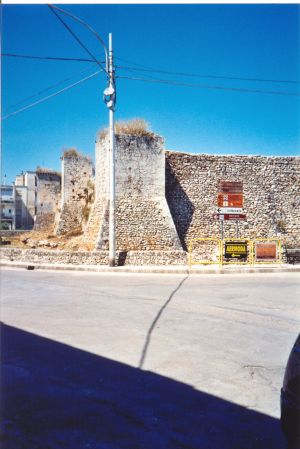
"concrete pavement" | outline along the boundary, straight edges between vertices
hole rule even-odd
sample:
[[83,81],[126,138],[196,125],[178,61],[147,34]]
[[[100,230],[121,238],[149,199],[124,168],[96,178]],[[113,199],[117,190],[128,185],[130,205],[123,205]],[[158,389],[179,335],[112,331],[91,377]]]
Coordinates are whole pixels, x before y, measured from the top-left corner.
[[[214,447],[218,440],[221,448],[281,448],[283,443],[278,429],[279,395],[284,369],[289,352],[299,330],[300,319],[299,298],[300,277],[298,273],[238,274],[197,276],[144,274],[31,271],[3,268],[1,273],[2,319],[12,335],[23,333],[19,341],[34,339],[29,348],[36,348],[36,340],[49,344],[52,352],[54,345],[63,345],[66,358],[71,348],[78,354],[96,354],[99,360],[111,361],[109,367],[115,362],[117,371],[129,366],[138,378],[135,382],[152,382],[145,373],[152,372],[156,379],[169,379],[163,391],[174,383],[179,391],[194,392],[192,401],[212,400],[216,409],[211,418],[211,430],[214,423],[222,427],[226,421],[222,415],[225,407],[230,416],[239,416],[237,422],[231,421],[224,425],[236,427],[236,441],[230,436],[227,443],[224,434],[213,437],[208,430],[195,436],[195,441],[190,440],[188,423],[182,424],[180,416],[176,414],[181,443],[171,444],[172,429],[164,446],[157,442],[152,447],[209,449]],[[27,363],[17,351],[10,363],[14,367]],[[260,424],[272,428],[273,436],[260,434]],[[128,448],[149,447],[145,444],[130,445],[130,439],[138,436],[135,431],[128,438]],[[124,445],[115,442],[110,445],[94,446],[116,449]],[[244,428],[246,421],[254,425],[258,434]],[[149,397],[151,408],[157,393],[156,389]],[[205,405],[196,414],[205,416]],[[64,380],[64,387],[67,391],[72,387]],[[164,401],[172,400],[163,393]],[[46,370],[54,369],[53,364]],[[96,394],[92,388],[90,395]],[[61,447],[53,444],[51,448]]]

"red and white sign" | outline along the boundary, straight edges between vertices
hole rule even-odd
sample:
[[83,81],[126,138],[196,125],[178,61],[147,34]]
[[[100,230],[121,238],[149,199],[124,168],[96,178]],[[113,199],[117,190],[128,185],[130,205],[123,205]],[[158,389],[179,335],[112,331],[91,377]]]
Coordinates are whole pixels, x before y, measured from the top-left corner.
[[242,214],[220,214],[216,213],[212,215],[214,220],[225,221],[229,220],[236,221],[246,221],[246,215]]
[[242,208],[243,206],[243,194],[220,193],[219,193],[218,196],[218,207],[233,207]]
[[238,181],[220,181],[219,184],[219,191],[222,193],[241,194],[243,193],[243,183]]

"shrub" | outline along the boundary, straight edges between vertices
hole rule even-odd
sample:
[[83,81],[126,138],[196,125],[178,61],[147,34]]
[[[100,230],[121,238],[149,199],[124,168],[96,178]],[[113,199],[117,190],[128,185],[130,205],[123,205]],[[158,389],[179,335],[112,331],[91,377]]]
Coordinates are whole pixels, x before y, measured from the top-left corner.
[[[116,135],[125,134],[134,136],[149,137],[153,137],[154,133],[149,130],[149,124],[143,119],[137,118],[132,120],[116,122],[115,127],[115,131]],[[98,133],[99,139],[104,139],[108,132],[108,128],[105,128]]]
[[61,173],[52,169],[50,169],[46,167],[37,166],[36,169],[36,173],[44,174],[48,174],[52,175],[61,176]]
[[88,156],[84,155],[75,148],[69,148],[71,149],[66,149],[62,151],[62,158],[82,158],[88,161],[91,161],[91,158]]
[[285,221],[281,219],[277,221],[276,225],[279,232],[284,233],[286,232],[286,223],[284,222]]

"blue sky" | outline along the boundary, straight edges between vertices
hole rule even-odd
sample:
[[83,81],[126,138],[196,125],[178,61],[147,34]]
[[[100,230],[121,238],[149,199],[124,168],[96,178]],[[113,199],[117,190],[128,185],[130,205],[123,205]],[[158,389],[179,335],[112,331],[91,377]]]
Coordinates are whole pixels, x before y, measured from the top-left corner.
[[[283,92],[299,92],[300,57],[300,5],[253,4],[229,5],[224,4],[172,5],[77,5],[61,6],[87,22],[107,41],[109,32],[113,32],[114,48],[116,65],[137,68],[133,63],[174,72],[183,72],[214,76],[298,81],[298,83],[281,83],[222,79],[206,77],[191,77],[151,72],[139,72],[117,69],[117,76],[156,78],[203,85]],[[299,96],[262,94],[149,83],[117,78],[118,90],[116,120],[141,117],[149,122],[152,130],[165,137],[167,149],[198,153],[233,154],[300,155],[300,121]],[[41,104],[2,121],[2,176],[6,174],[8,183],[22,170],[34,170],[37,165],[60,170],[60,156],[63,148],[73,147],[93,157],[96,132],[107,125],[108,113],[102,99],[102,92],[106,85],[105,75],[101,74]],[[2,52],[31,55],[84,58],[89,57],[85,52],[45,5],[3,5],[2,10]],[[89,62],[48,61],[2,57],[2,116],[6,115],[96,71],[98,66]],[[90,50],[99,58],[103,58],[103,51],[95,37],[79,24],[63,17]],[[38,96],[39,92],[68,78],[66,82]],[[29,100],[19,102],[31,96]]]

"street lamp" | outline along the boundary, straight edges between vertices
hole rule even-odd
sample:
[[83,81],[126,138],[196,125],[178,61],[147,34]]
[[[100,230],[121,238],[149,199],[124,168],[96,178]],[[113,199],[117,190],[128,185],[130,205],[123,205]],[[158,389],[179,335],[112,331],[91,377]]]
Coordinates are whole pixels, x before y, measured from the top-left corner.
[[[109,195],[109,266],[115,266],[115,150],[114,115],[116,100],[115,70],[113,62],[112,33],[109,33],[109,47],[108,52],[106,46],[101,38],[93,28],[81,19],[74,15],[54,5],[48,5],[52,11],[57,17],[71,33],[79,43],[102,69],[104,70],[107,76],[108,85],[104,91],[104,101],[109,111],[109,164],[110,168]],[[82,43],[68,26],[55,11],[55,9],[59,11],[75,20],[84,26],[94,34],[104,49],[105,53],[105,69],[102,65]]]

